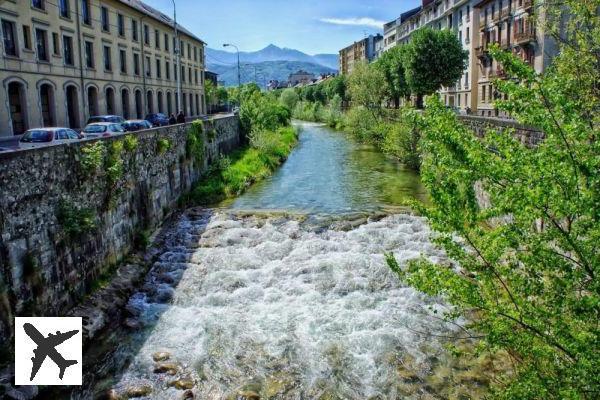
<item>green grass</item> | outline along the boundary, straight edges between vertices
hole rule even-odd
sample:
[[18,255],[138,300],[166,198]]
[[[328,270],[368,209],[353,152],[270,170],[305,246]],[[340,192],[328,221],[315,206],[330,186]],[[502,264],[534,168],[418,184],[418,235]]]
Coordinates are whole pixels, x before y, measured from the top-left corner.
[[217,162],[205,178],[201,180],[183,200],[185,205],[202,205],[213,204],[226,199],[240,195],[253,183],[270,176],[275,169],[285,160],[297,142],[297,134],[293,127],[279,128],[276,132],[262,132],[252,136],[250,146],[237,150],[224,159]]

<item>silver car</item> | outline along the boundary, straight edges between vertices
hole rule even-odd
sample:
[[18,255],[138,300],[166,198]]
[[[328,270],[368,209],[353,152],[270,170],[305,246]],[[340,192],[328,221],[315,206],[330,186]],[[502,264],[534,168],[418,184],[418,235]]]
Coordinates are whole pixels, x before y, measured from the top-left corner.
[[82,132],[85,138],[91,138],[108,137],[125,133],[124,127],[119,123],[114,123],[102,122],[100,123],[93,123],[86,126]]
[[54,144],[59,144],[71,142],[78,140],[83,139],[82,135],[72,129],[60,127],[54,127],[50,128],[41,128],[31,129],[25,132],[19,141],[19,148],[30,148],[46,146]]

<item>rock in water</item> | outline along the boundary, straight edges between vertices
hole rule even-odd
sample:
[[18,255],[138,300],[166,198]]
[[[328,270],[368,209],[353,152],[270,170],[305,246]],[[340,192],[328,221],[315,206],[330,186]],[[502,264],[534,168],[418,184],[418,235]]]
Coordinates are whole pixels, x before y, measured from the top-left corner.
[[170,353],[166,352],[157,352],[152,355],[153,360],[156,362],[169,360],[171,356]]
[[180,390],[185,390],[192,389],[195,385],[194,381],[190,379],[184,378],[170,382],[168,385],[169,387],[173,387]]

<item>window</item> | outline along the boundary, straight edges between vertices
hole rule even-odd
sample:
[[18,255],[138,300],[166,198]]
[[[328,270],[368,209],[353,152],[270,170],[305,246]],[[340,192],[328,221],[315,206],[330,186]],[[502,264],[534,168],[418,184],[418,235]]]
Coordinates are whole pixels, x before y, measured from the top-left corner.
[[138,28],[137,21],[132,19],[132,25],[131,23],[132,29],[132,40],[137,42],[138,40]]
[[185,68],[183,65],[181,68],[181,81],[184,82],[185,82]]
[[59,14],[61,17],[66,18],[70,18],[69,0],[59,0],[58,2]]
[[112,71],[112,67],[111,50],[110,46],[104,46],[103,48],[104,62],[104,67],[105,71]]
[[165,66],[166,77],[166,80],[170,80],[170,64],[167,60]]
[[107,8],[103,6],[101,8],[101,20],[102,30],[109,33],[110,29],[109,16],[108,8]]
[[176,55],[177,52],[177,46],[176,37],[173,37],[173,50]]
[[158,59],[156,61],[156,77],[159,79],[161,79],[161,61],[162,60]]
[[63,36],[63,51],[64,61],[65,65],[72,66],[74,65],[73,50],[73,41],[72,37],[68,36]]
[[198,70],[195,69],[194,71],[195,79],[195,84],[198,85]]
[[158,29],[155,29],[155,47],[158,49],[160,49],[160,33]]
[[60,56],[60,50],[59,37],[58,33],[53,33],[52,35],[53,41],[52,39],[53,45],[53,54],[59,56]]
[[94,68],[93,46],[93,42],[86,41],[85,44],[85,60],[87,68],[92,69]]
[[191,59],[191,46],[188,42],[187,47],[187,53],[188,59]]
[[23,26],[23,33],[24,45],[26,49],[31,50],[32,50],[31,34],[30,27],[28,26]]
[[165,51],[169,52],[169,38],[168,34],[165,33],[164,36],[164,47]]
[[47,49],[47,31],[40,29],[36,29],[35,34],[36,32],[36,47],[38,60],[43,61],[49,61],[49,57]]
[[82,20],[84,24],[91,25],[91,11],[90,7],[89,0],[81,0],[81,12]]
[[134,74],[138,76],[140,75],[140,63],[139,54],[134,54],[133,58],[134,62]]
[[125,50],[121,49],[119,53],[120,55],[120,69],[121,73],[125,74],[127,73],[126,52]]
[[146,72],[145,70],[146,77],[151,77],[151,68],[150,57],[146,55],[145,60]]
[[32,0],[31,3],[32,7],[35,8],[42,10],[45,10],[45,5],[43,0]]
[[176,63],[174,63],[173,66],[174,75],[174,79],[177,80],[178,78],[178,72]]
[[117,16],[118,26],[118,32],[119,36],[125,36],[124,17],[122,14],[118,14]]
[[198,51],[197,47],[194,46],[194,61],[197,61],[197,49]]
[[192,77],[192,69],[190,66],[188,69],[188,74],[189,80],[187,81],[191,83],[193,82]]
[[18,56],[18,48],[16,40],[15,29],[15,25],[13,22],[5,20],[1,20],[3,40],[4,50],[4,54],[12,56]]
[[185,51],[185,47],[183,41],[180,41],[179,50],[181,54],[182,59],[185,55],[184,56]]
[[148,25],[144,25],[144,43],[147,45],[151,44],[150,43],[150,38],[149,29]]

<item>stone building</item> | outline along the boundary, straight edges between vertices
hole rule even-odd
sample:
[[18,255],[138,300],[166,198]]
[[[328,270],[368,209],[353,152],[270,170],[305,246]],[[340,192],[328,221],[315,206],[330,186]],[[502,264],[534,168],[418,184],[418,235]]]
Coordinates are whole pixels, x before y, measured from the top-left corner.
[[339,51],[339,74],[347,74],[351,73],[356,63],[363,61],[370,62],[376,57],[376,48],[380,46],[379,42],[383,41],[383,37],[381,34],[371,35],[359,41],[355,42],[351,45]]
[[312,73],[302,70],[300,70],[296,72],[289,75],[288,80],[288,86],[292,87],[297,85],[300,84],[305,84],[310,83],[315,79],[315,75]]
[[[137,0],[7,0],[0,3],[2,58],[0,65],[0,105],[4,110],[0,115],[0,137],[20,134],[27,129],[45,126],[66,126],[81,129],[90,115],[115,114],[128,118],[142,118],[148,113],[157,112],[174,113],[183,108],[188,117],[205,113],[204,88],[204,42],[180,26],[181,70],[177,70],[173,21],[169,17]],[[178,104],[177,73],[182,77],[182,106]]]

